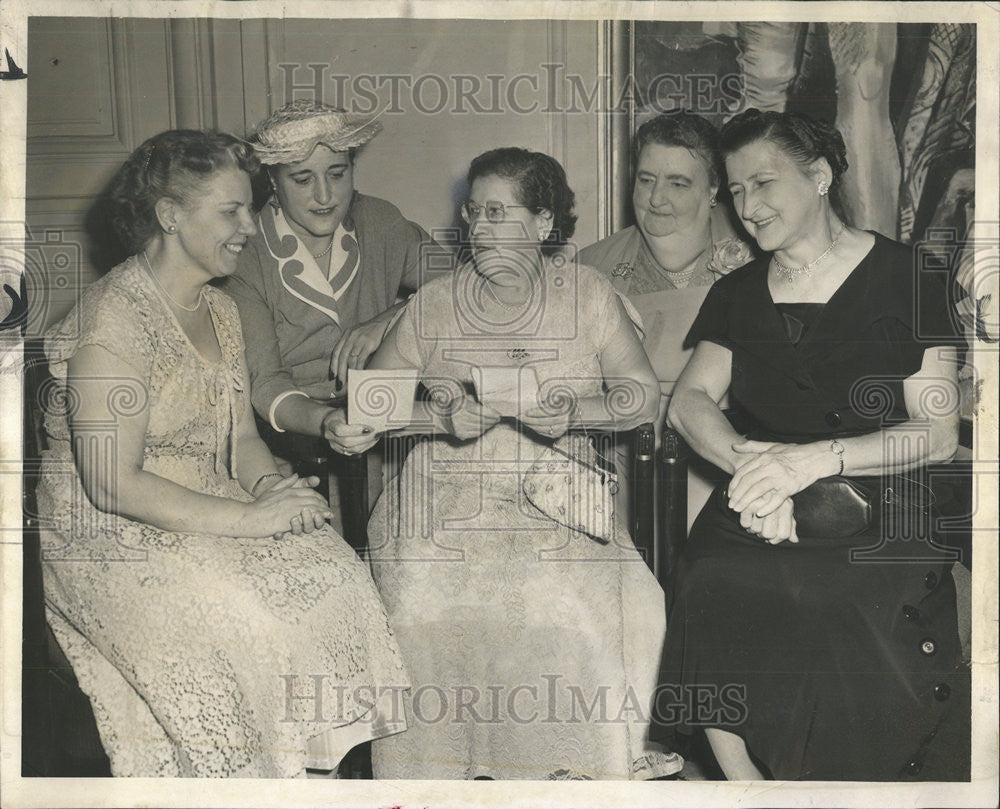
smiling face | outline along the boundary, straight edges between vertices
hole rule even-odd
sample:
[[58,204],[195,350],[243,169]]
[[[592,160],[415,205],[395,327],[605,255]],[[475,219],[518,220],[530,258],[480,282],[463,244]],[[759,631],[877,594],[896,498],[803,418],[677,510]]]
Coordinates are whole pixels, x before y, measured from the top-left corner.
[[633,205],[638,226],[644,235],[655,238],[690,232],[694,229],[707,226],[710,209],[709,203],[717,190],[710,182],[708,170],[701,158],[684,147],[648,142],[639,155],[633,192]]
[[348,152],[336,152],[319,143],[307,159],[298,163],[275,166],[271,174],[273,188],[286,219],[295,233],[307,240],[325,239],[334,233],[348,212],[354,191],[352,162]]
[[211,277],[230,276],[236,269],[239,256],[248,238],[256,232],[251,210],[252,194],[249,176],[243,171],[233,167],[217,171],[201,184],[184,204],[176,206],[174,222],[180,246],[193,264],[197,265]]
[[747,144],[726,157],[727,172],[735,209],[749,233],[766,253],[789,248],[812,231],[822,215],[821,197],[817,193],[817,180],[770,141],[761,140]]

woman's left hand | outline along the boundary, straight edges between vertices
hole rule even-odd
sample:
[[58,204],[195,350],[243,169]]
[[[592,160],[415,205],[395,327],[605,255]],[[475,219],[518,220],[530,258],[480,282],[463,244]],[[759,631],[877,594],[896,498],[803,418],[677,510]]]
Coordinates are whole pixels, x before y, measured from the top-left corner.
[[760,517],[748,510],[741,513],[741,524],[746,531],[773,545],[779,544],[786,540],[792,543],[798,543],[794,513],[794,504],[790,499],[786,499],[780,503],[776,509],[766,516]]
[[[274,539],[280,539],[290,535],[299,535],[311,533],[322,528],[330,517],[329,511],[316,510],[306,507],[299,514],[292,517],[289,530],[275,534]],[[267,489],[296,488],[307,488],[314,489],[320,484],[320,479],[316,476],[299,477],[298,475],[292,475]]]
[[365,322],[357,325],[345,331],[335,345],[331,354],[330,369],[332,376],[339,381],[341,386],[346,385],[348,368],[363,369],[369,358],[379,348],[395,310],[391,309]]
[[321,424],[321,437],[328,442],[331,448],[338,453],[348,456],[365,452],[377,443],[380,434],[374,432],[371,428],[359,425],[348,425],[346,421],[346,410],[342,408],[335,408],[323,417]]
[[729,505],[733,510],[762,518],[774,512],[784,501],[821,478],[836,473],[827,467],[835,457],[821,442],[801,445],[745,440],[731,445],[734,451],[751,457],[737,468],[728,487]]

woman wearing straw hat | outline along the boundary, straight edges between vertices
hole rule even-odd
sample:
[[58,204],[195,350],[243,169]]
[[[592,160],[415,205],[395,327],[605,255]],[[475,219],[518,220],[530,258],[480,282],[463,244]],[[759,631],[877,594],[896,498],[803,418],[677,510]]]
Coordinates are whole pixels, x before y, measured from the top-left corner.
[[277,455],[291,459],[307,457],[314,444],[306,436],[320,437],[339,453],[356,454],[375,444],[376,436],[363,428],[347,426],[343,408],[331,404],[346,379],[347,368],[362,368],[401,309],[395,302],[401,291],[419,287],[421,258],[434,244],[422,227],[405,219],[392,203],[355,192],[353,177],[355,153],[382,129],[377,121],[347,113],[321,103],[300,100],[284,105],[258,126],[251,141],[270,179],[271,197],[258,216],[258,231],[241,254],[238,270],[223,288],[237,300],[244,329],[254,408],[275,432],[267,437]]

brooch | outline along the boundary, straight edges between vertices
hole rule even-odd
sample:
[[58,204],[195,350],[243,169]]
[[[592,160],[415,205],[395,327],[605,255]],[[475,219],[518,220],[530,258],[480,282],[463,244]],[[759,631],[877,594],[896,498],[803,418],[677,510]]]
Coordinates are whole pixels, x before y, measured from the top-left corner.
[[612,272],[612,277],[616,277],[629,278],[632,274],[634,270],[633,266],[626,262],[617,263]]

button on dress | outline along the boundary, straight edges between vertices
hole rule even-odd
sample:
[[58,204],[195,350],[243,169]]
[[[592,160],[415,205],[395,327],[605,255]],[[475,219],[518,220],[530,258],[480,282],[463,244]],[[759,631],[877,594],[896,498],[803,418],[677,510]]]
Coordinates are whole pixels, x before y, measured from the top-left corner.
[[[961,657],[950,550],[934,544],[932,514],[908,512],[906,502],[883,508],[878,499],[884,481],[876,476],[853,481],[874,493],[872,526],[857,536],[825,539],[800,535],[800,544],[769,545],[745,531],[722,497],[712,497],[695,522],[678,568],[660,677],[662,693],[682,693],[700,688],[739,694],[739,710],[719,712],[698,723],[735,732],[774,777],[781,779],[880,780],[961,780],[969,778],[969,672]],[[687,338],[689,345],[707,339],[732,351],[731,396],[757,423],[751,438],[790,443],[824,441],[872,432],[889,423],[907,420],[902,382],[919,369],[925,348],[956,343],[945,292],[933,277],[918,276],[912,250],[875,234],[875,244],[826,304],[774,305],[767,284],[767,257],[721,278],[712,288]],[[696,726],[665,703],[654,715],[653,737],[667,740]],[[796,309],[802,329],[794,333],[784,317]]]

